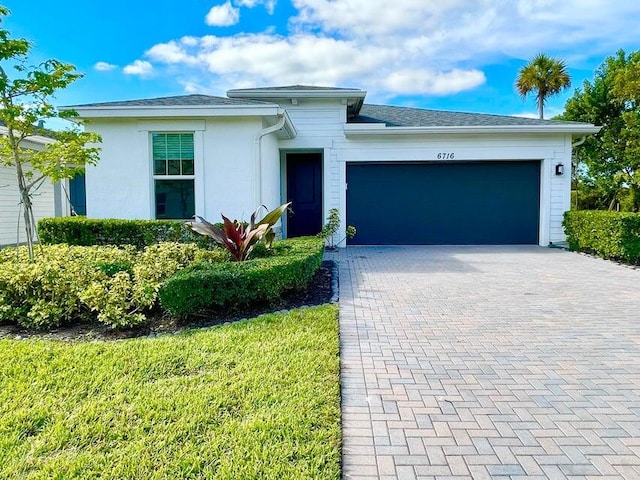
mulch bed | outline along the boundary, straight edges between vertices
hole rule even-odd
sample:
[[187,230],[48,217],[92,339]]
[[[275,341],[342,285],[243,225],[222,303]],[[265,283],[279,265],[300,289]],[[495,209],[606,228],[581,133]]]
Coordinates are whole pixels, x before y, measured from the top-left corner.
[[62,340],[114,340],[146,336],[152,337],[161,334],[170,334],[193,328],[202,328],[241,320],[272,312],[282,312],[296,308],[325,304],[330,302],[333,295],[332,280],[334,269],[333,261],[324,261],[306,290],[288,293],[268,304],[257,305],[249,309],[229,311],[205,311],[193,316],[183,317],[172,316],[159,311],[151,313],[149,320],[142,326],[129,329],[113,330],[96,321],[65,327],[61,327],[51,331],[43,332],[25,329],[14,325],[0,325],[0,338],[26,339],[31,338]]

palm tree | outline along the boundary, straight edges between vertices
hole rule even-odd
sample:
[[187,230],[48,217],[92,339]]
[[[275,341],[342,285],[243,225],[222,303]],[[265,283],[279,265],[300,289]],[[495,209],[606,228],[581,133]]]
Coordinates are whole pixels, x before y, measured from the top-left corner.
[[543,108],[548,96],[557,94],[566,89],[570,86],[571,82],[566,65],[564,61],[555,59],[544,54],[540,53],[533,58],[529,63],[520,69],[515,86],[519,94],[524,98],[531,92],[536,92],[537,105],[540,119],[543,119]]

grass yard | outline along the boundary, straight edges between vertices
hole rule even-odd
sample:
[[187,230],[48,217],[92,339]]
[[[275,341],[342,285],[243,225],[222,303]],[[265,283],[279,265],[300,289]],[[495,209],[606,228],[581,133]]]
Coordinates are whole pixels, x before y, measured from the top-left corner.
[[179,479],[188,478],[233,479],[340,479],[340,417],[337,307],[327,305],[279,314],[273,314],[237,324],[175,335],[110,342],[68,342],[33,340],[0,340],[0,479],[29,478]]

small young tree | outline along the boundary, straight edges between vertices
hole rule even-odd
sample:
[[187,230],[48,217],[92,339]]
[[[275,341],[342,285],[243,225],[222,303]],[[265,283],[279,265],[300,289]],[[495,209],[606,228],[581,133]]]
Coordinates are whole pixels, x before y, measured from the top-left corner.
[[[54,118],[69,118],[77,115],[74,111],[57,112],[51,102],[55,93],[82,77],[73,66],[53,59],[48,60],[37,66],[29,66],[27,57],[31,47],[26,39],[12,39],[8,31],[0,28],[0,121],[6,128],[6,133],[0,137],[0,165],[15,167],[29,256],[33,260],[33,245],[36,233],[32,204],[32,195],[47,180],[55,182],[72,177],[83,170],[85,165],[97,163],[99,148],[88,145],[100,142],[100,138],[97,134],[82,132],[78,128],[52,134],[54,141],[41,151],[35,151],[24,147],[22,143],[25,139],[40,132],[38,121]],[[4,7],[0,6],[0,21],[11,12]]]
[[340,227],[340,216],[338,208],[331,208],[325,223],[321,231],[317,236],[325,240],[327,249],[332,250],[345,239],[352,239],[357,233],[356,226],[348,225],[345,232],[346,237],[336,242],[335,240],[335,236],[338,232]]

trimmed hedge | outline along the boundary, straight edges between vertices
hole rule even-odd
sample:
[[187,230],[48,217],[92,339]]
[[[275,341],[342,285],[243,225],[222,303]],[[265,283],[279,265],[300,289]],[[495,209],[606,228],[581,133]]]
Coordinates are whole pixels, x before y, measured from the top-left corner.
[[565,214],[563,223],[570,249],[590,253],[608,259],[614,259],[633,264],[640,264],[640,213],[601,211],[588,211],[569,211]]
[[315,237],[302,237],[280,241],[274,247],[274,254],[269,257],[240,262],[214,264],[205,262],[197,263],[179,272],[162,284],[159,293],[161,306],[172,314],[193,314],[203,309],[216,308],[245,307],[251,304],[273,300],[286,291],[301,289],[307,285],[321,265],[324,246],[323,240]]
[[40,242],[44,244],[58,244],[65,243],[71,245],[87,246],[100,245],[133,245],[139,248],[163,242],[195,243],[203,247],[209,247],[214,244],[210,239],[191,231],[182,220],[134,220],[112,219],[89,219],[85,217],[42,218],[38,223],[38,233]]

